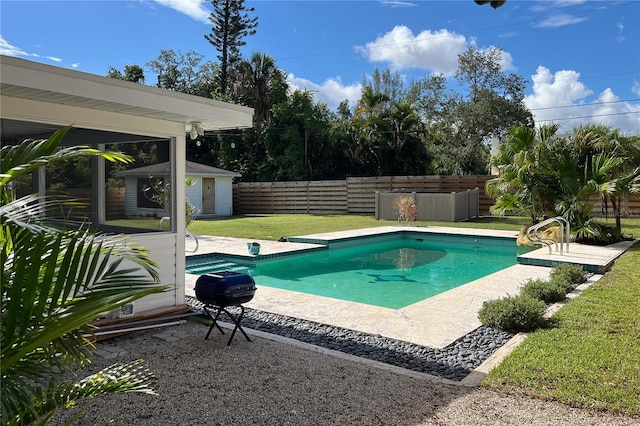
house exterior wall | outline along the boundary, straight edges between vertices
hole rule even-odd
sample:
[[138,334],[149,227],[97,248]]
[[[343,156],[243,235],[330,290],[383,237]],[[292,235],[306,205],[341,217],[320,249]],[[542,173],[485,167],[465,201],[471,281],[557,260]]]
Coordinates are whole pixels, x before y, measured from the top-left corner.
[[[149,233],[151,234],[138,235],[132,236],[132,240],[141,245],[148,251],[150,256],[158,265],[157,269],[160,279],[161,284],[167,286],[167,291],[147,296],[134,302],[134,314],[184,303],[185,284],[184,279],[180,280],[176,280],[176,276],[180,275],[184,276],[184,273],[178,275],[178,259],[185,256],[177,256],[178,250],[177,249],[178,241],[177,234],[173,233]],[[122,267],[129,267],[134,266],[132,263],[123,262]],[[181,253],[185,253],[183,249]]]
[[[78,128],[167,139],[170,143],[171,184],[173,201],[169,215],[173,218],[170,232],[127,234],[128,240],[149,251],[151,257],[159,266],[160,282],[168,291],[136,301],[136,314],[151,309],[182,305],[185,301],[185,203],[180,201],[185,199],[186,132],[190,123],[200,122],[206,130],[251,127],[253,109],[119,80],[79,72],[0,55],[2,63],[2,77],[3,89],[0,95],[0,116],[4,119],[31,122],[33,131],[37,131],[37,125],[48,124],[59,126],[73,125]],[[104,188],[101,181],[93,186],[93,196],[96,200],[94,219],[99,225],[105,221]],[[97,164],[94,176],[96,181],[103,179],[101,166]],[[107,142],[95,140],[96,144]],[[136,196],[135,188],[131,193]]]
[[[173,122],[112,112],[17,98],[3,98],[2,107],[2,117],[20,120],[47,123],[63,126],[73,123],[77,127],[99,130],[146,135],[156,137],[169,137],[174,139],[170,143],[177,180],[184,181],[186,156],[184,123]],[[152,309],[181,305],[185,302],[184,288],[185,284],[185,241],[184,234],[173,231],[154,234],[132,234],[128,236],[129,240],[140,245],[151,252],[151,258],[158,263],[161,280],[160,284],[166,286],[169,290],[165,292],[143,298],[135,302],[134,307],[136,313]],[[177,219],[173,229],[185,230],[185,207],[174,206]],[[175,196],[179,199],[184,199],[184,189],[178,187]]]
[[192,186],[186,186],[186,197],[189,202],[198,209],[199,215],[202,210],[202,177],[187,176],[192,180],[193,184]]
[[233,177],[221,176],[223,177],[215,177],[215,213],[219,216],[229,216],[233,214]]
[[[229,216],[233,214],[233,177],[212,175],[208,176],[190,176],[194,184],[190,187],[186,188],[188,198],[193,205],[198,208],[199,215],[202,215],[202,204],[203,178],[210,178],[214,179],[215,185],[215,209],[214,216]],[[211,216],[209,213],[203,216]]]

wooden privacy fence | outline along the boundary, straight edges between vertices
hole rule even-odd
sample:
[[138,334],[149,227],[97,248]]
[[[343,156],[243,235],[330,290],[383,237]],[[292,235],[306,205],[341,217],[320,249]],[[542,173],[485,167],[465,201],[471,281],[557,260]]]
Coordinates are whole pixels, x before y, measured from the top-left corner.
[[[105,188],[106,206],[106,220],[120,219],[125,217],[125,188]],[[75,219],[81,219],[91,217],[92,206],[91,203],[91,188],[70,188],[60,192],[65,196],[70,197],[84,203],[73,207],[71,214]]]
[[[437,176],[397,176],[348,178],[344,180],[277,182],[242,182],[233,185],[234,214],[272,214],[276,213],[343,214],[352,213],[375,214],[375,195],[377,191],[395,191],[435,193],[448,193],[479,189],[479,215],[490,215],[490,208],[495,201],[485,193],[485,182],[497,176],[485,175],[457,176]],[[640,217],[640,193],[622,200],[622,217]],[[592,216],[603,217],[601,202],[596,196],[589,199],[594,205]]]
[[[640,217],[640,194],[635,194],[635,195],[623,198],[621,204],[620,212],[622,217]],[[605,214],[604,204],[595,196],[591,196],[588,201],[594,204],[594,208],[592,212],[592,216],[599,217],[605,217],[613,218],[615,217],[613,213],[611,204],[608,205],[608,214]]]
[[332,214],[346,214],[350,213],[375,214],[375,200],[377,191],[394,191],[440,193],[462,192],[479,188],[479,205],[480,215],[488,214],[494,200],[485,194],[485,183],[495,176],[475,175],[473,176],[400,176],[348,178],[344,180],[277,182],[242,182],[233,185],[234,201],[234,214],[264,214],[287,213]]

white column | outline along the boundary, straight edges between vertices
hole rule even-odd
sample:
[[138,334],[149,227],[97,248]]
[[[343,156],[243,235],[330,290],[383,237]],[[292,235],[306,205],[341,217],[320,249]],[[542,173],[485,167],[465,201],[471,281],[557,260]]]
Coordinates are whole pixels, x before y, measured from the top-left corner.
[[185,131],[181,132],[170,142],[171,150],[171,166],[172,174],[171,178],[172,208],[171,217],[172,231],[176,233],[176,276],[175,301],[176,305],[181,305],[185,303],[185,275],[186,271],[185,250],[186,208],[185,202],[186,198],[186,142]]

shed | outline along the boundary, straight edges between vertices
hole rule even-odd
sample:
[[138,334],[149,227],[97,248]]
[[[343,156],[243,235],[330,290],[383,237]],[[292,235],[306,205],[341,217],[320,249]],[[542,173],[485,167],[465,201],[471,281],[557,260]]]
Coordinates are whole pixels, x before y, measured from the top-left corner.
[[[187,180],[192,184],[186,186],[186,200],[197,209],[197,217],[231,216],[233,212],[233,195],[232,190],[233,178],[242,176],[241,174],[195,162],[186,161],[185,171]],[[150,179],[160,178],[165,180],[170,174],[170,162],[166,162],[127,170],[118,174],[125,177],[125,215],[129,217],[134,216],[164,216],[169,213],[157,207],[152,207],[147,198],[142,193],[141,189],[147,185]]]

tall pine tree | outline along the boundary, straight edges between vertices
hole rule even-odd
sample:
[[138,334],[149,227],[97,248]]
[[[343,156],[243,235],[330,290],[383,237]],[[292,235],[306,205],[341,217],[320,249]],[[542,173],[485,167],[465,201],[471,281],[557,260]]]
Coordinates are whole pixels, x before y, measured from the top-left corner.
[[248,12],[255,12],[254,8],[245,8],[245,0],[210,0],[214,11],[210,14],[209,19],[213,25],[211,33],[204,36],[215,48],[220,53],[217,57],[220,62],[218,81],[221,94],[226,96],[230,71],[240,62],[241,58],[240,47],[245,45],[244,37],[255,34],[258,23],[258,17],[249,18]]

